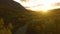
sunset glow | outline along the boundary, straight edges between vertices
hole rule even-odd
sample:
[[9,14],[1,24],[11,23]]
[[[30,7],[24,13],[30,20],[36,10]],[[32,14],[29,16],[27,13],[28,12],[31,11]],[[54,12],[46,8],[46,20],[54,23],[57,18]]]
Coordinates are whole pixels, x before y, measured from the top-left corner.
[[[24,1],[18,0],[14,0],[18,2],[27,9],[29,10],[36,11],[47,11],[48,10],[60,8],[60,0],[22,0]],[[59,4],[58,5],[58,3],[59,3]]]

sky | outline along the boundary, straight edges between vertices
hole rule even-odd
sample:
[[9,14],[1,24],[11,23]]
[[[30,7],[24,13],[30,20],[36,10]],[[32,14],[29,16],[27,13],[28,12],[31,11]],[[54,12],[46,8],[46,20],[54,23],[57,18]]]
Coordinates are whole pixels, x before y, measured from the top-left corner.
[[27,9],[35,11],[38,10],[47,10],[60,8],[60,0],[13,0],[19,3]]

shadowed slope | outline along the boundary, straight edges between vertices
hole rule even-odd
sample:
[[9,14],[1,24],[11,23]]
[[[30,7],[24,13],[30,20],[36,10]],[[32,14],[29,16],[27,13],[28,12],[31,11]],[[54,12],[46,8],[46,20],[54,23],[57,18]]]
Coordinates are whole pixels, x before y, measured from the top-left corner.
[[11,24],[12,22],[13,28],[14,29],[11,31],[16,31],[18,27],[20,27],[24,26],[27,20],[26,16],[27,17],[26,15],[28,14],[28,11],[22,6],[18,3],[13,1],[14,0],[0,0],[0,18],[2,18],[4,22],[4,27],[6,27],[7,28],[10,22]]

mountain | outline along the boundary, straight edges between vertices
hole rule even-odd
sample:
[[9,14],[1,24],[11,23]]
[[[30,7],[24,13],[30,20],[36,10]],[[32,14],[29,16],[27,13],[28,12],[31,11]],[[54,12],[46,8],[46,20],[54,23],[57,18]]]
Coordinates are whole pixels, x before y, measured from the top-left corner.
[[[26,18],[28,14],[28,12],[23,6],[16,2],[12,0],[0,0],[0,20],[3,19],[4,26],[3,29],[4,27],[7,28],[10,22],[12,25],[10,28],[12,27],[14,28],[10,30],[12,31],[15,31],[15,29],[18,29],[16,28],[21,27],[25,25],[27,20],[27,18]],[[8,34],[8,33],[7,32],[7,34]]]
[[10,9],[8,8],[19,10],[26,10],[23,6],[16,2],[12,0],[0,0],[0,6],[3,6],[1,7],[0,8],[4,8],[3,7]]

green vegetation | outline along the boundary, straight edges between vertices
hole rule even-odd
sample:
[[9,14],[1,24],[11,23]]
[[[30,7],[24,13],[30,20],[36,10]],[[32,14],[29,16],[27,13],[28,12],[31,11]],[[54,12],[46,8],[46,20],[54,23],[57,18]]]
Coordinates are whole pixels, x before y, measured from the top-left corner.
[[[23,11],[21,14],[14,14],[13,12],[14,16],[19,15],[21,15],[17,17],[17,21],[21,21],[19,23],[15,22],[17,23],[13,23],[15,25],[12,25],[12,23],[9,23],[10,24],[6,27],[8,28],[5,28],[4,23],[3,19],[4,20],[2,17],[0,20],[0,34],[12,34],[11,30],[15,29],[13,28],[19,29],[17,27],[23,26],[21,25],[24,24],[28,24],[26,23],[30,24],[28,25],[26,34],[57,34],[55,33],[59,34],[60,32],[59,33],[60,29],[60,18],[59,14],[60,16],[59,12],[60,14],[60,9],[58,10],[54,9],[56,10],[53,10],[47,14],[45,15],[40,14],[42,13],[36,12],[30,12],[29,10],[29,12],[22,15]],[[8,14],[8,16],[9,16],[9,15]],[[11,16],[11,15],[10,14],[10,16]],[[22,18],[22,16],[23,16],[23,17]],[[19,18],[18,19],[18,17],[19,17]]]
[[3,19],[1,17],[0,22],[0,34],[11,34],[11,30],[8,28],[11,26],[9,26],[6,28],[5,28]]
[[[27,10],[18,3],[11,0],[0,0],[0,34],[12,34],[13,32],[16,33],[18,33],[14,31],[18,31],[18,29],[26,24],[27,24],[28,27],[27,28],[26,34],[60,34],[60,9],[50,10],[47,14],[39,12],[30,11],[29,9],[29,11]],[[21,34],[20,31],[19,34]]]

